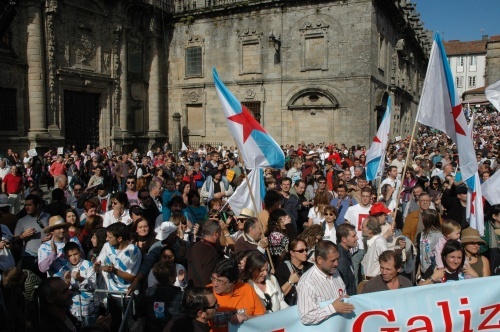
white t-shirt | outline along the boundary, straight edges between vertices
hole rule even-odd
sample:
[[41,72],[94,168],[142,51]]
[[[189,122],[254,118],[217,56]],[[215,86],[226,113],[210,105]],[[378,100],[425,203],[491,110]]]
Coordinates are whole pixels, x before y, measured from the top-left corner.
[[127,225],[131,224],[132,220],[129,215],[129,210],[125,209],[123,214],[121,215],[119,219],[114,218],[113,210],[108,211],[104,214],[103,223],[103,227],[105,228],[112,224],[117,222],[121,222]]
[[360,250],[364,250],[364,247],[362,239],[363,238],[362,233],[362,225],[365,218],[369,216],[369,212],[372,206],[364,207],[360,204],[355,205],[351,206],[346,210],[345,216],[345,220],[356,227],[358,238],[358,246]]
[[313,219],[313,225],[316,224],[321,224],[325,219],[325,218],[320,212],[315,209],[317,208],[312,208],[309,210],[308,217]]
[[325,223],[325,230],[323,238],[323,240],[328,240],[334,243],[336,243],[336,231],[334,223],[333,222],[332,226],[330,230],[329,227],[327,223]]

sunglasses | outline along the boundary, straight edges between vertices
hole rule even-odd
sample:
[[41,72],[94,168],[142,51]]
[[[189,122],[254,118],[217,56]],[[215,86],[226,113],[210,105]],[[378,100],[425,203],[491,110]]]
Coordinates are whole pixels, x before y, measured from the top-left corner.
[[265,298],[264,301],[266,305],[266,310],[272,310],[272,303],[271,296],[269,294],[265,293],[264,294]]
[[301,253],[307,252],[307,249],[301,249],[297,250],[292,250],[290,251]]
[[322,184],[326,184],[326,182],[324,181],[320,181],[317,183]]
[[218,302],[216,302],[211,306],[209,306],[205,308],[205,310],[212,309],[217,309],[219,306]]
[[128,181],[127,180],[126,184],[135,184],[135,182],[131,181],[130,182]]
[[335,216],[335,214],[333,213],[325,213],[325,216]]

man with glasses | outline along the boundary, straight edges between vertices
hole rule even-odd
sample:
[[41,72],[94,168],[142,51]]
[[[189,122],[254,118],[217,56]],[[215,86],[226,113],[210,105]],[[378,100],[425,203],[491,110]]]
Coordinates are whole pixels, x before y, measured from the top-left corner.
[[212,329],[208,323],[214,320],[216,311],[219,307],[219,305],[212,290],[208,288],[193,288],[186,290],[182,304],[185,313],[176,317],[169,321],[163,332],[208,332]]
[[252,317],[265,314],[266,310],[252,286],[247,283],[239,281],[239,276],[238,263],[232,259],[224,259],[216,264],[211,276],[213,291],[219,305],[212,323],[210,324],[213,332],[228,332],[228,322],[234,324],[240,324]]
[[403,235],[406,236],[415,244],[417,234],[424,230],[424,228],[421,215],[423,211],[427,210],[431,208],[431,198],[429,194],[424,192],[419,195],[418,200],[419,209],[408,214],[408,215],[405,219],[403,230]]

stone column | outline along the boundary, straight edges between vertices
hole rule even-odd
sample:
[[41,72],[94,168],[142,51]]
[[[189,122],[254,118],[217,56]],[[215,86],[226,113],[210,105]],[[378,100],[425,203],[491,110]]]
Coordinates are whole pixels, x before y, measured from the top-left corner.
[[123,29],[122,40],[120,54],[121,67],[120,84],[121,91],[120,108],[120,122],[119,124],[123,135],[128,135],[127,123],[128,107],[128,97],[129,93],[128,84],[128,53],[127,46],[126,29]]
[[42,8],[43,2],[34,0],[27,3],[27,19],[28,23],[27,30],[27,52],[28,74],[28,99],[29,109],[30,127],[28,135],[34,144],[33,140],[41,135],[48,136],[46,117],[46,106],[45,102],[46,96],[46,87],[44,57],[44,50],[42,18]]
[[180,150],[182,145],[181,128],[181,124],[180,122],[181,118],[181,114],[177,112],[175,112],[172,116],[173,119],[172,134],[170,138],[170,142],[172,142],[174,147],[178,146]]
[[151,40],[151,61],[149,83],[148,96],[149,126],[148,135],[151,139],[160,134],[160,116],[161,94],[160,78],[161,68],[159,57],[158,45],[157,38],[153,37]]

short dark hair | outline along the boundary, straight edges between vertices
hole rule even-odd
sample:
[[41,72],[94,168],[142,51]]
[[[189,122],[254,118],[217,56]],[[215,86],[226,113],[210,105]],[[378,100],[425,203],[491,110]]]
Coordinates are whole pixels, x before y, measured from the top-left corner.
[[165,262],[166,263],[158,262],[154,264],[152,268],[152,272],[154,276],[161,285],[172,285],[176,282],[177,272],[175,263],[171,263]]
[[379,259],[378,258],[379,263],[386,262],[390,262],[388,261],[393,260],[394,262],[395,269],[398,270],[402,267],[403,262],[401,256],[394,251],[392,250],[386,250],[380,254]]
[[121,222],[117,222],[110,225],[106,228],[106,231],[110,233],[115,237],[117,238],[121,237],[123,241],[127,241],[130,240],[130,232],[128,226]]
[[291,185],[292,183],[292,179],[288,177],[283,177],[281,181],[282,185],[284,181],[286,181],[290,182]]
[[193,319],[197,317],[199,311],[205,311],[208,306],[209,308],[209,303],[206,295],[212,294],[213,290],[210,288],[196,287],[194,288],[189,288],[185,290],[185,293],[183,298],[182,305],[185,314],[189,317]]
[[192,204],[192,201],[194,197],[198,197],[199,200],[200,196],[199,192],[195,189],[192,190],[190,190],[187,195],[188,199],[188,203],[191,204]]
[[347,238],[349,235],[351,230],[352,231],[356,231],[356,227],[353,225],[349,223],[344,223],[340,225],[339,224],[336,235],[337,239],[337,243],[340,244],[342,240],[342,238]]
[[35,206],[40,206],[42,201],[40,197],[34,194],[29,194],[25,199],[25,201],[31,200]]
[[277,204],[281,204],[283,197],[280,193],[274,190],[269,190],[268,192],[267,190],[264,200],[264,204],[266,209],[268,209],[276,205]]
[[389,174],[392,170],[393,169],[397,169],[397,166],[396,166],[390,165],[392,166],[389,166],[387,170],[387,174]]
[[328,240],[321,240],[316,243],[315,248],[314,255],[315,253],[315,257],[316,263],[319,257],[320,257],[325,260],[329,259],[328,258],[328,254],[332,252],[338,252],[338,250],[337,245],[332,242]]
[[129,207],[129,202],[127,194],[124,192],[117,192],[111,195],[111,200],[115,199],[120,203],[124,205],[127,210]]
[[69,251],[74,250],[81,251],[81,249],[79,245],[75,242],[67,242],[64,247],[63,252],[64,250],[64,255],[67,256],[69,252]]
[[236,283],[239,279],[239,274],[238,263],[233,259],[223,259],[216,264],[212,272],[212,274],[214,274],[221,277],[225,277],[232,283]]
[[245,221],[244,226],[244,233],[248,233],[251,227],[252,229],[257,223],[258,222],[256,218],[249,218]]

